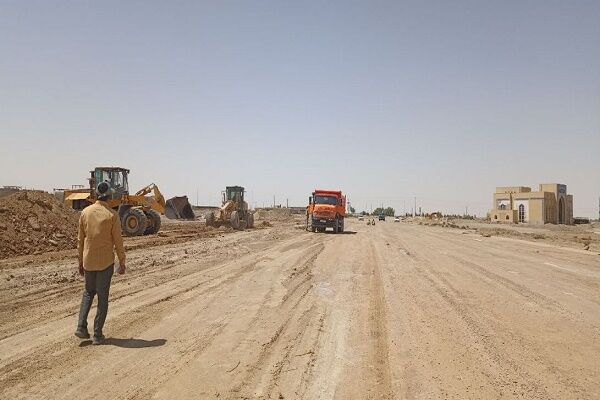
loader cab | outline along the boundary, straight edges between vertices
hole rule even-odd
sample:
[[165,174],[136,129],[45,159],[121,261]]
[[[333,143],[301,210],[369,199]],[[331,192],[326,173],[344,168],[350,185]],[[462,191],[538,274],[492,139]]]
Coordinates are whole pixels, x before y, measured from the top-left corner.
[[225,192],[223,192],[223,203],[227,202],[228,201],[233,201],[239,204],[243,203],[244,201],[244,188],[239,186],[227,186]]
[[129,195],[128,184],[128,178],[129,170],[124,168],[116,167],[98,167],[93,171],[91,171],[90,186],[92,193],[95,193],[95,189],[97,184],[104,181],[108,182],[115,191],[111,198],[113,200],[121,199],[125,195]]

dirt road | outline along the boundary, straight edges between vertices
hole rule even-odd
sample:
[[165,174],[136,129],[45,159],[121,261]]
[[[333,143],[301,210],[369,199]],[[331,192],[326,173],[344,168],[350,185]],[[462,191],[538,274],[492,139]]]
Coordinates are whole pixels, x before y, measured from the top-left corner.
[[105,346],[92,346],[73,337],[81,289],[81,279],[72,275],[75,264],[61,258],[39,262],[0,262],[0,399],[59,399],[230,399],[424,399],[451,398],[600,399],[600,255],[506,238],[487,237],[455,230],[387,222],[372,227],[355,221],[347,224],[347,235],[311,234],[289,224],[130,251],[129,274],[115,277],[105,334],[110,338]]

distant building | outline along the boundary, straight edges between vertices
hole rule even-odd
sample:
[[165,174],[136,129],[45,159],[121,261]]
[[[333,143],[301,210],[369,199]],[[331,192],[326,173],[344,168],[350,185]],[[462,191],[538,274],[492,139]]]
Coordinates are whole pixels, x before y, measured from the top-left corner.
[[493,197],[494,201],[493,208],[490,212],[490,218],[492,222],[543,224],[547,223],[558,224],[573,224],[573,196],[568,194],[566,184],[539,184],[539,191],[532,192],[530,187],[497,187]]

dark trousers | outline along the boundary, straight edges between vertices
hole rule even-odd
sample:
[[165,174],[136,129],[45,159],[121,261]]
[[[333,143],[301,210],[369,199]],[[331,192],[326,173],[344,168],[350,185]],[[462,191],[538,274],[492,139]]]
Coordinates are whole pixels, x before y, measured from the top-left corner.
[[82,298],[80,309],[78,325],[78,329],[87,330],[87,318],[95,295],[97,294],[98,298],[98,303],[96,315],[94,321],[94,336],[98,337],[102,337],[102,330],[107,316],[109,292],[111,280],[114,270],[114,264],[101,271],[85,271],[85,286]]

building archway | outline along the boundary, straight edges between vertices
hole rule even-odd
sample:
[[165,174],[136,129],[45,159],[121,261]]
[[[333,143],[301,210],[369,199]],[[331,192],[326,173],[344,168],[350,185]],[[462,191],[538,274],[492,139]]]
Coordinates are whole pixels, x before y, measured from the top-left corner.
[[565,206],[564,199],[562,198],[559,199],[558,210],[558,223],[561,224],[565,224]]

